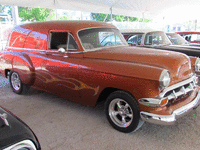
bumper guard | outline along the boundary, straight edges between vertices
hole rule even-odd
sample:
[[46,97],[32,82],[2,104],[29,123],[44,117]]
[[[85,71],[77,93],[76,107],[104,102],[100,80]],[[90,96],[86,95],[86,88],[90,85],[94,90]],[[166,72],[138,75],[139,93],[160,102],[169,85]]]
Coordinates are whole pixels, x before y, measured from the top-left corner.
[[140,116],[142,120],[152,123],[156,124],[165,125],[171,125],[175,123],[176,119],[177,119],[185,115],[194,109],[196,109],[200,104],[200,91],[198,91],[198,93],[195,99],[191,102],[179,108],[172,113],[172,115],[160,115],[146,112],[142,111],[140,112]]

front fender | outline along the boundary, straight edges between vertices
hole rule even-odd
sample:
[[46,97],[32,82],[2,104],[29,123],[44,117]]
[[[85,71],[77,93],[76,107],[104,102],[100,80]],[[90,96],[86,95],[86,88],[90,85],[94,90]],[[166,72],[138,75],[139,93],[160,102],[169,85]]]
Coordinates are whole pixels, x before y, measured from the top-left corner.
[[195,63],[198,57],[190,56],[189,57],[191,61],[191,67],[193,72],[195,72]]
[[[152,66],[129,62],[111,61],[107,60],[101,61],[103,60],[95,60],[87,59],[83,61],[82,68],[80,66],[79,73],[79,80],[83,82],[86,88],[81,90],[81,96],[83,100],[84,98],[84,102],[90,103],[95,106],[96,101],[100,95],[100,94],[104,89],[109,88],[119,89],[131,93],[137,100],[144,97],[154,97],[158,96],[159,92],[159,78],[161,73],[163,69],[158,67],[154,67]],[[93,87],[93,91],[91,88],[87,88],[88,87]],[[99,90],[94,90],[94,89],[98,89]]]

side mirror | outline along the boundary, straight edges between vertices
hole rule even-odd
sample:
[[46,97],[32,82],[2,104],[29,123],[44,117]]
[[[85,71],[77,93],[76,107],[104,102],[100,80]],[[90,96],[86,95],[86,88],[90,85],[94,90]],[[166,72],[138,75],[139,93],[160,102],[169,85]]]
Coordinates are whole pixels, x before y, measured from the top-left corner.
[[128,45],[131,46],[137,46],[137,44],[135,43],[129,43],[128,41]]
[[61,55],[62,54],[66,52],[67,51],[63,48],[59,48],[58,51]]

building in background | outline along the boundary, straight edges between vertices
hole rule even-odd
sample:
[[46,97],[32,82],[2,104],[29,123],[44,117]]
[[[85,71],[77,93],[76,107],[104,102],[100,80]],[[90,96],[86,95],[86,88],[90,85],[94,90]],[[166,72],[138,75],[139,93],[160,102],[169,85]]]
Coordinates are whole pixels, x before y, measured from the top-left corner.
[[11,21],[11,16],[5,13],[0,13],[0,51],[4,49],[5,48],[8,37],[9,34],[13,26],[12,19]]

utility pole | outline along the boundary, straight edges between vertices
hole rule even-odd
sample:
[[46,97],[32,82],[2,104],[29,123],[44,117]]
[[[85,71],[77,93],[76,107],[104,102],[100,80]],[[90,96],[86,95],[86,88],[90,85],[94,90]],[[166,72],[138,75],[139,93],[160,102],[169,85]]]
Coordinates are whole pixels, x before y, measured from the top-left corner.
[[110,18],[111,22],[113,21],[112,14],[112,6],[110,9],[111,15],[110,13],[111,16],[111,20]]
[[19,19],[18,10],[18,6],[12,6],[12,16],[14,24],[14,26],[18,25],[19,23]]
[[197,29],[197,19],[193,22],[195,22],[195,32]]

